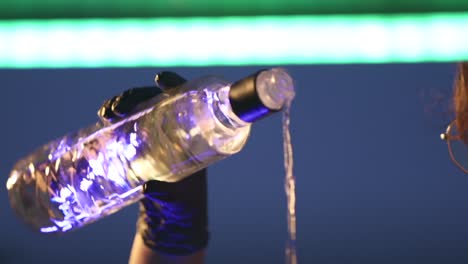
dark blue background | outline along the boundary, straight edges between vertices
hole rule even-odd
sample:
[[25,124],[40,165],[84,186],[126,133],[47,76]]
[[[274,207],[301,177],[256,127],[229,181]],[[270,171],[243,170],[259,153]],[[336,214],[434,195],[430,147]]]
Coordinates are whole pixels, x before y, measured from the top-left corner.
[[[297,96],[292,111],[292,127],[297,185],[298,245],[299,263],[468,263],[468,178],[450,162],[445,143],[439,140],[439,134],[451,117],[444,112],[449,101],[455,68],[453,64],[401,65],[293,66],[287,68],[296,80]],[[250,140],[241,153],[213,166],[209,178],[209,208],[212,237],[208,251],[208,263],[283,263],[286,234],[286,205],[283,184],[284,175],[281,136],[281,115],[255,123]],[[13,163],[36,147],[64,134],[95,122],[95,111],[106,98],[132,86],[151,84],[154,74],[161,69],[75,69],[71,70],[0,70],[1,126],[0,174],[4,185]],[[134,233],[137,208],[133,206],[87,227],[60,237],[35,234],[18,221],[9,207],[6,188],[0,189],[0,263],[126,263]],[[233,81],[260,69],[256,67],[220,67],[216,68],[173,68],[189,79],[208,74],[220,74]]]

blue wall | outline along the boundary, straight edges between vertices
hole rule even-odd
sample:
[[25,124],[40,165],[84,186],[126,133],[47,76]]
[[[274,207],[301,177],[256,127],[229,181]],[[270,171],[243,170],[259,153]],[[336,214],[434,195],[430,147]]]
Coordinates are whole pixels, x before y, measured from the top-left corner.
[[[299,263],[468,263],[468,177],[450,163],[445,143],[439,140],[439,134],[450,119],[450,115],[442,113],[448,106],[437,102],[448,103],[455,67],[446,64],[406,65],[300,66],[286,67],[296,80],[297,96],[292,111],[292,127],[297,185],[298,245]],[[209,207],[212,238],[208,251],[208,263],[284,263],[284,247],[286,236],[286,205],[283,185],[284,171],[282,166],[281,115],[255,123],[250,141],[241,153],[213,166],[209,178]],[[95,122],[96,109],[107,98],[131,86],[151,84],[154,74],[161,69],[96,69],[92,70],[0,70],[0,110],[2,117],[1,130],[0,171],[4,184],[14,162],[39,145],[64,134]],[[0,263],[126,263],[134,233],[137,208],[133,206],[87,227],[60,237],[54,237],[33,233],[20,222],[9,207],[6,188],[0,189]],[[219,67],[215,68],[182,68],[172,69],[189,78],[218,73],[233,81],[260,68]]]

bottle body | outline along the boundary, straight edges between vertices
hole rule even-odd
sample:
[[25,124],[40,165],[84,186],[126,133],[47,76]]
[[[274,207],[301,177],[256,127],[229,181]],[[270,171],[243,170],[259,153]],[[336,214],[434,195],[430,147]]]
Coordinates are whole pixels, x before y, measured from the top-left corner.
[[240,151],[246,142],[250,131],[250,123],[240,119],[233,113],[229,103],[229,84],[219,78],[209,77],[194,81],[174,90],[170,96],[162,95],[152,100],[139,112],[117,123],[108,125],[101,123],[51,142],[17,163],[14,167],[7,182],[11,205],[20,216],[35,229],[45,233],[66,231],[77,228],[97,220],[141,199],[142,195],[142,185],[149,180],[176,182],[215,162]]

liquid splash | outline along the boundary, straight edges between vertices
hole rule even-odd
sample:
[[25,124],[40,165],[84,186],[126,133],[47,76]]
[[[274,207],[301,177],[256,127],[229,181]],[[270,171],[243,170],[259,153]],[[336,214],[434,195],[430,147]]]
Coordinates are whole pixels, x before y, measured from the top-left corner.
[[291,140],[290,129],[290,111],[291,101],[288,101],[284,109],[282,123],[283,135],[284,165],[286,174],[285,179],[285,188],[287,203],[287,208],[288,212],[287,216],[288,232],[288,239],[286,245],[285,253],[286,257],[286,264],[297,264],[296,237],[296,205],[295,182],[295,178],[293,172],[293,152]]

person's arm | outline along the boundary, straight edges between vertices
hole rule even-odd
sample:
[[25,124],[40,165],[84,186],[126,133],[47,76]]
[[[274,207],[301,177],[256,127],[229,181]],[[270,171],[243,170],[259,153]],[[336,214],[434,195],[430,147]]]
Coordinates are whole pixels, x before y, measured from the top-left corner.
[[129,261],[129,264],[148,264],[152,263],[159,264],[200,264],[204,263],[205,254],[205,250],[200,250],[194,253],[187,256],[181,256],[165,255],[158,252],[152,250],[145,245],[141,237],[136,233],[133,243]]
[[166,182],[152,181],[145,184],[144,189],[145,198],[140,202],[140,211],[137,226],[137,231],[132,250],[129,264],[148,264],[152,263],[163,264],[196,264],[203,263],[204,257],[204,252],[209,240],[207,209],[207,186],[206,182],[207,169],[196,172],[178,182],[170,183]]
[[[148,181],[143,188],[145,197],[140,203],[140,211],[137,224],[137,229],[129,259],[129,264],[200,264],[204,262],[205,250],[208,243],[209,235],[208,230],[206,169],[194,173],[181,181],[172,183],[155,181]],[[156,76],[157,87],[134,88],[126,91],[120,95],[112,98],[104,103],[97,113],[103,121],[115,122],[129,115],[137,105],[167,90],[185,83],[185,79],[172,72],[162,72]]]

